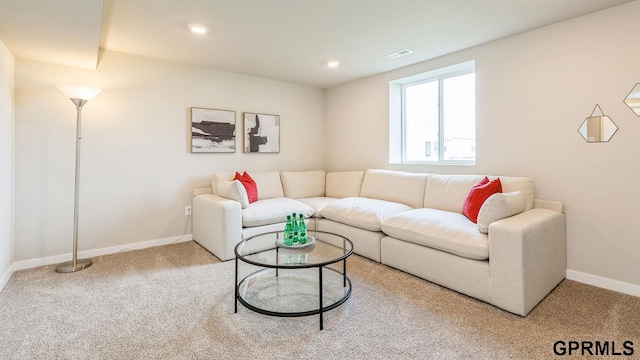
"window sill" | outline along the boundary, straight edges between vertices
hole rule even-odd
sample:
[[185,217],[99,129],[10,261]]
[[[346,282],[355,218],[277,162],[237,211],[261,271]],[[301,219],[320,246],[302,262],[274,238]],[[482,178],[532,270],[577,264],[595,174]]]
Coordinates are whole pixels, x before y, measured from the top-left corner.
[[404,161],[402,162],[390,162],[390,164],[399,165],[427,165],[434,166],[432,165],[459,166],[475,166],[477,162],[473,161]]

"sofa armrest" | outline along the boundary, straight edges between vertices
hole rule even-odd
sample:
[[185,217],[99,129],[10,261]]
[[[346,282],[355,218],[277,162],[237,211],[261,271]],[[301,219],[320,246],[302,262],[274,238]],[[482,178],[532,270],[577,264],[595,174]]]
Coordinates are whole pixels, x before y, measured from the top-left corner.
[[562,202],[546,200],[538,199],[534,199],[534,208],[540,208],[552,210],[564,213],[564,207]]
[[517,215],[492,223],[489,228],[489,261],[494,300],[500,306],[510,311],[524,316],[530,311],[560,282],[565,278],[566,270],[566,249],[565,216],[562,212],[539,208],[535,208]]
[[242,233],[242,211],[240,203],[234,200],[227,199],[211,194],[204,194],[193,197],[193,239],[221,260],[229,260],[235,257],[234,250],[235,246],[241,241]]
[[192,196],[195,197],[199,195],[208,194],[213,194],[213,189],[209,187],[210,188],[194,188],[192,191]]

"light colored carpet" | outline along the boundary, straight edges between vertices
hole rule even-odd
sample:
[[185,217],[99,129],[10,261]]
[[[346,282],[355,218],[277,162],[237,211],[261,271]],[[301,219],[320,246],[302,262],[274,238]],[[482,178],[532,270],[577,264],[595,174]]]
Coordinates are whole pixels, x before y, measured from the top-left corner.
[[233,313],[233,290],[234,261],[221,262],[193,241],[177,244],[98,257],[92,267],[74,274],[57,274],[54,265],[16,272],[0,295],[0,359],[316,359],[554,359],[553,344],[557,341],[615,341],[616,351],[622,351],[623,341],[634,341],[635,356],[640,355],[640,299],[570,281],[564,281],[526,318],[511,314],[484,303],[358,256],[348,259],[348,273],[353,285],[352,297],[341,306],[324,314],[324,331],[318,330],[318,317],[278,318],[255,313],[239,305],[238,314]]

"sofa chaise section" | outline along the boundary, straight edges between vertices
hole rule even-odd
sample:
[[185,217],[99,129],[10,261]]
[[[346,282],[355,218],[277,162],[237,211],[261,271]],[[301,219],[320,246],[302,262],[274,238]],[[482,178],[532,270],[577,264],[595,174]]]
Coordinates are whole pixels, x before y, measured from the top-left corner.
[[490,237],[487,237],[488,259],[480,260],[471,255],[461,256],[459,251],[455,251],[450,248],[442,249],[421,245],[413,241],[406,241],[390,236],[381,239],[382,263],[494,305],[516,314],[525,316],[550,292],[565,278],[566,267],[565,224],[564,214],[558,211],[541,208],[534,208],[520,214],[492,223],[489,228]]

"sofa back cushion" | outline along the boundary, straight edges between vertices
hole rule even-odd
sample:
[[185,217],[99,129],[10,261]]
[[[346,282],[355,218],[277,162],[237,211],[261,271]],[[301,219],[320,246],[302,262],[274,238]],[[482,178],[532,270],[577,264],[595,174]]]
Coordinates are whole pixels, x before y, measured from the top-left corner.
[[[256,182],[258,193],[258,200],[284,197],[284,194],[279,172],[275,171],[273,172],[248,172],[251,177]],[[211,183],[213,195],[221,196],[217,185],[221,181],[233,181],[236,172],[217,172],[212,175]]]
[[296,199],[300,198],[323,197],[325,196],[325,183],[326,173],[322,170],[317,171],[293,172],[281,172],[280,175],[284,193],[284,197]]
[[275,171],[270,172],[255,172],[249,173],[255,182],[257,186],[258,192],[258,200],[260,200],[284,197],[284,194],[281,180],[279,172]]
[[477,183],[485,177],[478,175],[449,175],[429,174],[426,184],[426,188],[424,196],[424,207],[458,213],[462,213],[463,205],[471,188]]
[[423,207],[425,187],[427,179],[427,174],[420,174],[386,170],[370,169],[366,171],[363,181],[360,196],[370,198],[383,200],[401,203],[415,208],[419,208]]
[[361,189],[364,176],[364,171],[344,171],[340,172],[331,172],[326,174],[326,197],[339,198],[356,197],[360,196]]
[[[427,179],[426,188],[424,196],[424,207],[454,212],[461,213],[466,198],[472,186],[485,177],[482,175],[447,175],[429,174]],[[522,191],[525,198],[525,210],[530,210],[533,206],[534,192],[534,184],[532,178],[523,177],[488,176],[490,180],[499,177],[502,185],[502,192],[507,192]]]

